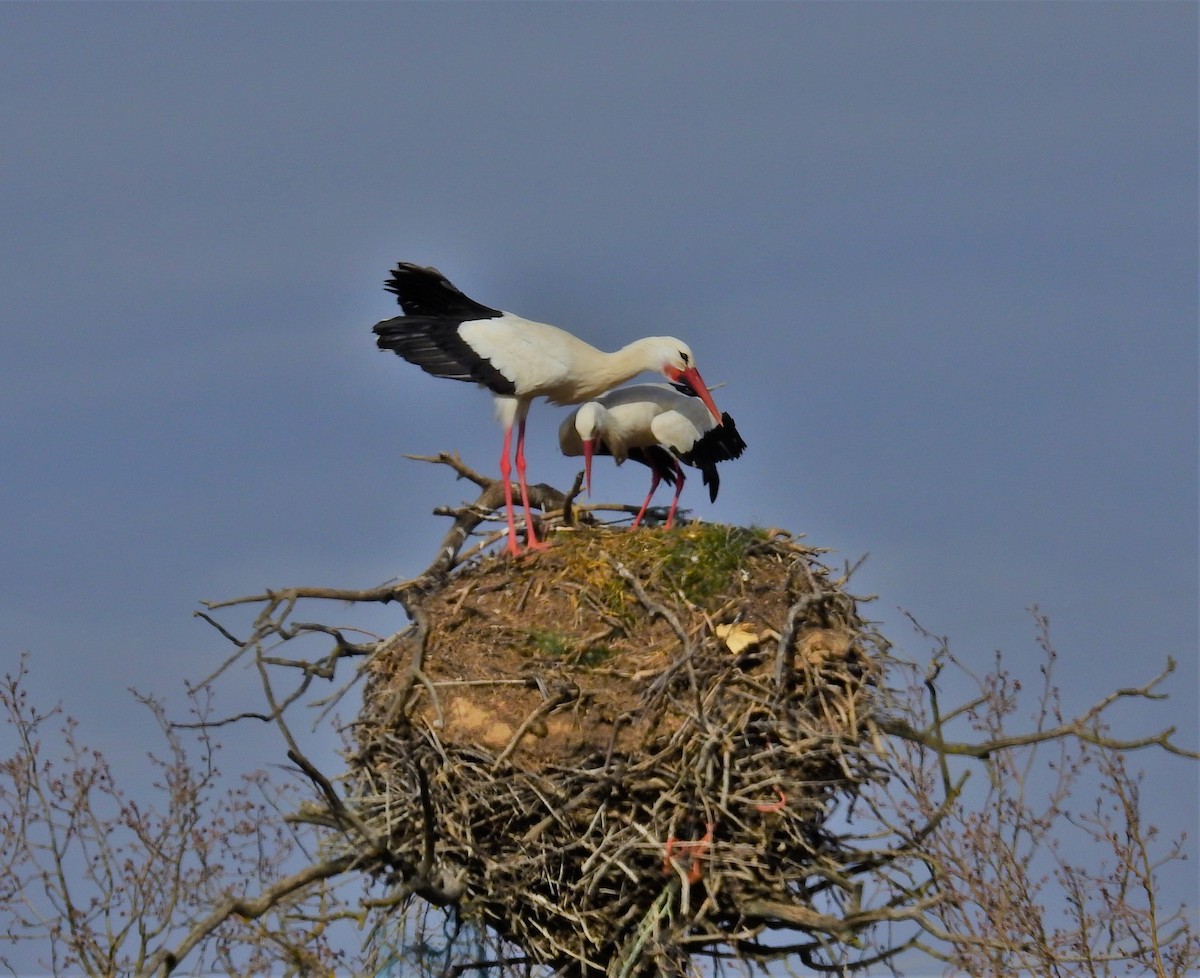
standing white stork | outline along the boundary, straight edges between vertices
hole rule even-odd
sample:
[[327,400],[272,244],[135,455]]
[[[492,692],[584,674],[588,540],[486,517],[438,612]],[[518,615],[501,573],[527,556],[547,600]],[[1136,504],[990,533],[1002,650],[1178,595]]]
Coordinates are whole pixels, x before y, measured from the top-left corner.
[[593,454],[610,454],[620,465],[627,457],[650,466],[653,475],[650,490],[632,526],[638,527],[661,480],[676,487],[665,526],[671,528],[685,479],[680,462],[699,469],[712,501],[718,496],[719,477],[715,463],[739,458],[746,446],[728,412],[722,415],[721,422],[715,424],[698,390],[686,385],[643,384],[616,389],[575,409],[561,424],[559,432],[560,447],[566,456],[584,456],[586,486],[591,492],[591,462]]
[[525,422],[532,399],[543,396],[555,404],[576,404],[590,400],[644,371],[654,371],[696,390],[718,425],[721,418],[684,342],[671,337],[644,337],[612,353],[600,351],[564,330],[482,305],[464,295],[436,269],[399,262],[384,287],[396,295],[404,315],[377,323],[373,328],[379,348],[392,351],[433,375],[478,383],[494,392],[497,417],[505,429],[500,472],[504,481],[509,554],[519,554],[512,492],[510,452],[514,423],[518,429],[515,462],[526,519],[528,548],[539,548],[530,508],[524,456]]

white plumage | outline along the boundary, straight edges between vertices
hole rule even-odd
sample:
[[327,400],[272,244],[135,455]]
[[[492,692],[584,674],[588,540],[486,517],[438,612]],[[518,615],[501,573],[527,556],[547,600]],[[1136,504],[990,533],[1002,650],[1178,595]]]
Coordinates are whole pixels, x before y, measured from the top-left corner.
[[685,480],[680,462],[700,469],[704,484],[710,487],[710,501],[715,501],[720,483],[715,463],[739,457],[746,446],[727,412],[717,424],[696,391],[684,385],[643,384],[616,389],[575,409],[559,426],[560,448],[566,456],[584,456],[586,485],[591,492],[591,461],[594,454],[610,454],[619,465],[629,457],[652,468],[651,488],[633,524],[638,527],[661,480],[675,485],[675,492],[665,526],[671,527]]
[[[534,530],[526,480],[524,450],[525,422],[532,399],[542,396],[558,404],[575,404],[594,398],[642,372],[653,371],[695,388],[718,425],[721,418],[694,364],[689,346],[673,337],[651,337],[638,340],[612,353],[601,351],[561,329],[488,307],[465,296],[435,269],[400,262],[384,287],[396,294],[404,315],[378,323],[373,327],[380,349],[390,350],[434,375],[478,383],[492,391],[496,398],[496,413],[505,431],[501,470],[505,491],[509,553],[519,554],[510,475],[514,461],[526,517],[528,547],[539,547]],[[510,462],[513,426],[517,428],[515,458]]]

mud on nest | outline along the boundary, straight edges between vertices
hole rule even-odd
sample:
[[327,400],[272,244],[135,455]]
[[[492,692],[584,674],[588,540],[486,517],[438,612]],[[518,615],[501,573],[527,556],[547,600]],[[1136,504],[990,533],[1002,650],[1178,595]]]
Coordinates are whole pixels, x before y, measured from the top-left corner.
[[878,772],[869,758],[883,646],[858,615],[855,601],[813,551],[784,534],[694,523],[671,531],[590,528],[558,533],[553,548],[516,560],[493,556],[465,565],[438,586],[408,600],[415,626],[374,657],[348,790],[360,815],[389,846],[394,882],[438,879],[437,895],[521,948],[530,959],[570,974],[637,973],[676,973],[678,947],[734,946],[772,925],[796,927],[854,854],[826,824]]

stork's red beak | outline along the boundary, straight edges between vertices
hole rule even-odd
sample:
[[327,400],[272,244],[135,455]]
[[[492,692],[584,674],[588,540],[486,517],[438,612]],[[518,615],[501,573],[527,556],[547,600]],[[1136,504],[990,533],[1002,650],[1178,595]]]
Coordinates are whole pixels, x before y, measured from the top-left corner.
[[591,468],[594,445],[594,438],[583,439],[583,450],[585,469],[585,483],[588,496],[590,497],[591,493]]
[[710,411],[718,426],[722,424],[722,417],[715,404],[708,389],[699,372],[694,366],[684,369],[668,368],[665,375],[674,382],[687,384],[696,394]]

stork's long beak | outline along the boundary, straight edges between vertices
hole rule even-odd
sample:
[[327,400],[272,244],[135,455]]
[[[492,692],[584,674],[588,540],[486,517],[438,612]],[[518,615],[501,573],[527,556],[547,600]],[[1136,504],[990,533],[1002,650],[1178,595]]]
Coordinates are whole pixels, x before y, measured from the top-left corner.
[[583,440],[583,450],[585,469],[585,482],[587,494],[590,498],[591,492],[591,469],[594,444],[594,439],[588,438]]
[[683,370],[674,370],[667,375],[672,381],[686,383],[700,398],[711,413],[718,426],[722,424],[722,417],[715,404],[708,389],[699,372],[694,366]]

